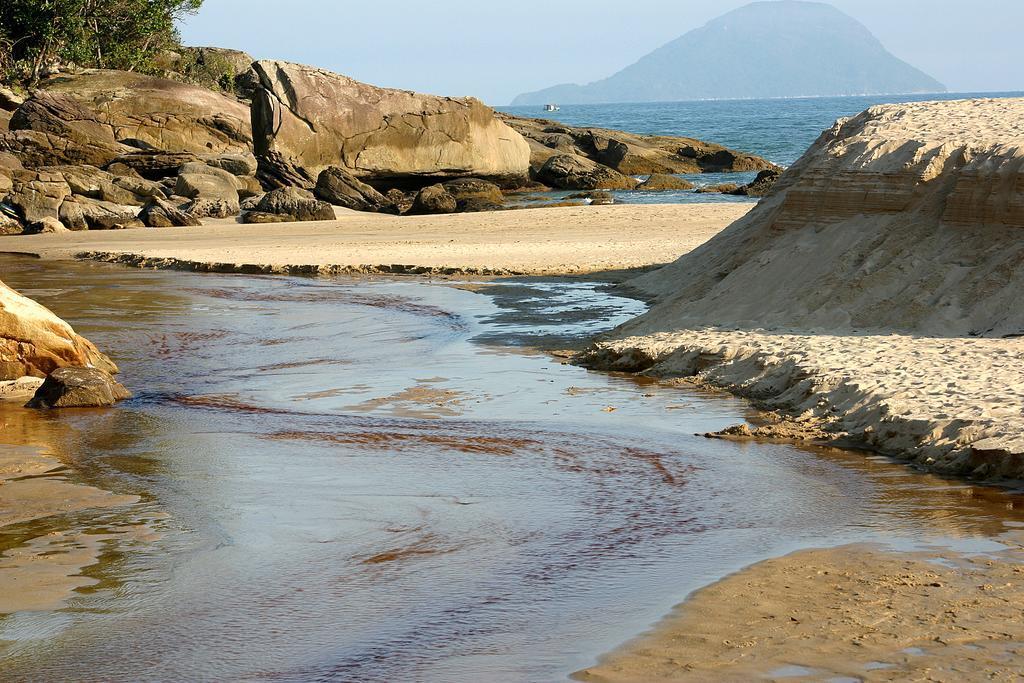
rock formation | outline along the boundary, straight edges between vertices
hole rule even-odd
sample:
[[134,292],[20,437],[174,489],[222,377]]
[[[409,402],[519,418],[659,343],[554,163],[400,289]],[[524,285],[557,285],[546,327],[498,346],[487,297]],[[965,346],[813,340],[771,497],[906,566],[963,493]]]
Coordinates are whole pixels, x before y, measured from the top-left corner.
[[110,138],[140,149],[152,149],[199,154],[244,154],[252,151],[252,139],[249,123],[249,106],[235,98],[204,88],[165,79],[119,71],[87,70],[79,74],[55,76],[41,84],[47,95],[68,97],[95,114],[95,121],[108,130]]
[[558,155],[569,155],[581,157],[626,175],[679,174],[718,172],[758,171],[778,168],[767,160],[718,145],[684,137],[644,135],[606,129],[571,127],[551,120],[523,118],[502,113],[501,118],[511,127],[525,137],[531,149],[531,171],[535,177],[549,158]]
[[469,176],[508,180],[526,176],[530,152],[524,139],[495,117],[495,112],[475,99],[442,97],[375,87],[324,70],[276,61],[260,61],[253,65],[261,81],[252,105],[252,125],[256,153],[261,163],[261,178],[273,181],[281,177],[298,175],[311,183],[327,168],[336,165],[363,181],[402,178],[440,179]]
[[87,340],[77,335],[71,327],[46,308],[0,283],[0,381],[17,379],[24,376],[43,377],[60,367],[71,366],[82,366],[93,367],[112,373],[118,372],[116,365]]

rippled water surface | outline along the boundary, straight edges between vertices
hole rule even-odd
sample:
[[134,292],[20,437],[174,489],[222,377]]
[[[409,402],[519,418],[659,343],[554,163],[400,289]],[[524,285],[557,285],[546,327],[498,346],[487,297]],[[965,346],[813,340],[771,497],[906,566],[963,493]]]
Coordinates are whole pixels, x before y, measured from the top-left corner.
[[557,681],[649,626],[690,591],[753,562],[794,549],[868,540],[902,545],[937,543],[984,551],[1005,524],[1022,522],[1015,495],[943,482],[859,453],[711,441],[692,436],[744,420],[743,402],[664,384],[584,371],[530,347],[567,347],[643,310],[642,304],[581,281],[515,281],[482,288],[421,281],[321,280],[154,272],[0,257],[1,279],[50,306],[115,357],[136,397],[112,410],[39,414],[3,407],[0,441],[47,450],[59,457],[75,480],[142,500],[101,514],[80,513],[0,529],[0,549],[14,549],[36,536],[71,527],[92,534],[144,523],[157,534],[113,542],[86,572],[99,583],[77,591],[64,609],[0,616],[0,678],[6,680]]

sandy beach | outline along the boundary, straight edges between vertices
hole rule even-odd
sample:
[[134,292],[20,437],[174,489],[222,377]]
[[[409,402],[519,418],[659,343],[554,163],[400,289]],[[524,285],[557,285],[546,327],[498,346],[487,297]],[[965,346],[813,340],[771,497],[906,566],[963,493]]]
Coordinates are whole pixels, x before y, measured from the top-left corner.
[[273,272],[389,272],[558,275],[634,269],[667,263],[696,247],[753,208],[749,203],[674,205],[621,205],[547,208],[440,216],[398,217],[338,210],[338,221],[244,225],[230,220],[210,221],[203,227],[82,232],[0,238],[0,251],[35,254],[47,258],[72,258],[82,253],[131,256],[136,265],[176,267],[229,271],[239,269]]
[[761,563],[695,593],[650,633],[604,658],[600,664],[577,673],[576,680],[606,683],[673,681],[825,680],[958,682],[972,680],[1018,680],[1024,626],[1020,619],[1019,601],[1024,597],[1024,554],[1019,533],[1002,541],[1009,547],[997,553],[967,556],[940,551],[892,554],[866,545],[806,551]]

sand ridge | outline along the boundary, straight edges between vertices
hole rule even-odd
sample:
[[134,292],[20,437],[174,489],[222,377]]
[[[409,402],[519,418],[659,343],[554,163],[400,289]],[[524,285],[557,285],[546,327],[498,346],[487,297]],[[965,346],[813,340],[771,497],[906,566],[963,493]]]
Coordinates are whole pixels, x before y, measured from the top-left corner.
[[0,237],[0,251],[35,254],[47,258],[72,258],[86,251],[111,261],[126,256],[137,265],[205,269],[250,272],[391,272],[442,271],[501,274],[570,274],[641,268],[668,262],[701,244],[753,207],[750,203],[729,202],[712,204],[556,207],[436,216],[398,217],[339,210],[337,221],[248,225],[222,219],[197,228],[138,229],[119,231],[90,231],[52,235]]

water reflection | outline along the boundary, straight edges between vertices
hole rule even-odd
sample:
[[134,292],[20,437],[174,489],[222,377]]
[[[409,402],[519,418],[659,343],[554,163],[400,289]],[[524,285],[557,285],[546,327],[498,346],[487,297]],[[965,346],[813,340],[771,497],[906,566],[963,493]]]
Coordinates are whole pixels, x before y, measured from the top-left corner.
[[[6,678],[100,680],[557,680],[642,630],[691,590],[754,561],[801,547],[861,541],[950,544],[980,551],[1010,523],[1024,524],[1013,493],[951,484],[857,452],[710,441],[691,436],[742,420],[744,403],[646,380],[588,372],[524,350],[532,330],[545,344],[566,345],[635,313],[639,304],[578,281],[504,283],[489,296],[435,282],[312,280],[131,271],[97,264],[56,264],[0,257],[4,281],[42,300],[116,358],[137,397],[114,410],[50,415],[5,409],[2,439],[53,454],[77,483],[139,499],[129,506],[44,523],[98,533],[144,526],[160,536],[129,534],[105,544],[88,573],[95,583],[77,591],[68,609],[11,615],[0,623],[0,651]],[[5,548],[17,548],[48,527],[29,525],[5,534]]]

